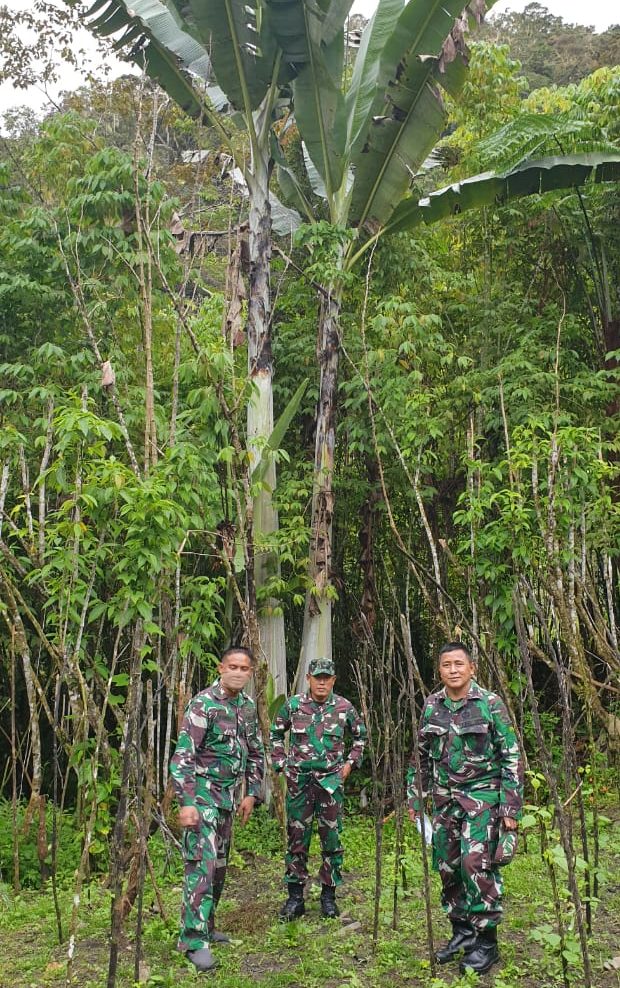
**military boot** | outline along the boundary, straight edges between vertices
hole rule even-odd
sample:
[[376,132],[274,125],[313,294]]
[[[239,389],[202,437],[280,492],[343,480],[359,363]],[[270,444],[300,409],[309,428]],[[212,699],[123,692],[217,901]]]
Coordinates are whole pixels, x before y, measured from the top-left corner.
[[337,905],[335,897],[335,886],[322,885],[321,900],[320,898],[322,918],[333,919],[339,916],[340,912]]
[[499,953],[497,943],[497,927],[488,927],[478,933],[475,945],[466,953],[460,964],[460,972],[464,974],[467,970],[471,970],[478,974],[486,973],[499,959]]
[[210,942],[215,943],[220,943],[225,944],[230,943],[230,938],[226,934],[215,929],[215,911],[220,900],[223,889],[223,882],[215,882],[213,885],[213,907],[208,920],[208,926]]
[[288,883],[288,897],[286,901],[280,909],[279,917],[281,922],[288,922],[297,919],[305,914],[305,906],[303,892],[305,887],[300,883]]
[[467,920],[456,920],[452,922],[453,934],[451,938],[445,946],[437,950],[435,954],[436,959],[439,964],[443,964],[448,962],[454,958],[459,952],[464,950],[466,952],[474,947],[477,939],[475,931],[471,925]]
[[214,970],[217,966],[217,962],[211,953],[208,945],[199,949],[187,952],[186,956],[196,968],[197,971],[204,972]]

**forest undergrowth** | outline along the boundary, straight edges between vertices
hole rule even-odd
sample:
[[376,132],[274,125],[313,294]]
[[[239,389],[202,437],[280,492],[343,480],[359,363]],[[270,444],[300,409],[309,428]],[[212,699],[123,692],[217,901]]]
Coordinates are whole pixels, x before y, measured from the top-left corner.
[[[395,826],[392,817],[385,822],[379,936],[373,943],[375,830],[370,816],[350,815],[345,823],[345,885],[338,891],[342,914],[338,921],[322,921],[319,906],[320,885],[313,883],[307,893],[307,912],[304,919],[285,925],[278,922],[277,912],[283,897],[281,856],[277,824],[261,809],[244,829],[237,828],[225,894],[218,916],[218,927],[230,934],[232,944],[216,948],[220,966],[213,975],[197,974],[175,949],[182,874],[180,856],[155,836],[150,843],[158,894],[147,880],[142,907],[142,941],[136,981],[136,910],[128,919],[117,980],[122,988],[188,985],[210,982],[220,988],[248,988],[255,984],[270,988],[369,988],[391,984],[439,988],[480,984],[503,988],[552,988],[563,983],[547,863],[541,854],[538,825],[531,811],[528,815],[516,860],[505,871],[505,917],[500,929],[501,963],[483,977],[459,975],[457,963],[431,971],[427,950],[421,854],[418,835],[407,825],[400,864],[395,861]],[[41,988],[66,984],[67,942],[60,944],[50,883],[44,890],[26,887],[16,896],[7,884],[0,885],[0,984],[5,988]],[[620,972],[609,963],[620,951],[620,815],[616,793],[609,794],[610,802],[599,817],[600,838],[599,895],[594,907],[593,934],[589,945],[596,988],[611,988],[620,984]],[[76,943],[71,984],[86,988],[101,988],[106,984],[110,898],[104,882],[94,875],[84,894]],[[58,881],[61,923],[66,930],[72,903],[71,832],[68,820],[59,858]],[[433,920],[435,941],[442,942],[449,929],[438,902],[438,876],[433,877]],[[34,851],[30,874],[27,843],[22,849],[23,882],[37,882]],[[579,984],[579,951],[575,940],[570,967],[571,983]],[[569,895],[567,890],[564,908],[568,929],[565,948],[571,956]],[[546,854],[561,864],[551,830]],[[318,871],[318,845],[313,841],[311,874]],[[0,836],[4,878],[9,848]]]

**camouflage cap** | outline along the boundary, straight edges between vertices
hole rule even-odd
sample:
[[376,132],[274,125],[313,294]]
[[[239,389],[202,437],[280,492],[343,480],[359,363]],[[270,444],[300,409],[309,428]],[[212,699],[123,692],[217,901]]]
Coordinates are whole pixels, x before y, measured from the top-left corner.
[[335,668],[333,660],[325,657],[314,659],[309,663],[309,675],[316,676],[322,675],[331,676],[335,676]]

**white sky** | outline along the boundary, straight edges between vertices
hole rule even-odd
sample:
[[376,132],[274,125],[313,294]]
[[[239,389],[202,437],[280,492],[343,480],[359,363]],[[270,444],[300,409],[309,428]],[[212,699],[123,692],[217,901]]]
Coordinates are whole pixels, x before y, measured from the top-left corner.
[[[593,25],[597,31],[603,31],[612,24],[620,23],[620,11],[617,0],[592,0],[587,4],[583,4],[582,0],[539,0],[542,4],[554,14],[571,23],[585,23]],[[50,87],[48,94],[36,87],[25,90],[17,90],[9,83],[0,84],[0,114],[6,109],[18,105],[26,105],[39,112],[50,108],[50,98],[55,101],[62,90],[74,90],[84,83],[83,75],[64,65],[60,69],[60,84]],[[522,11],[530,0],[500,0],[493,7],[493,12],[502,12],[508,9]],[[120,62],[111,53],[106,58],[112,77],[131,70],[129,66]],[[352,10],[370,16],[376,5],[376,0],[355,0]],[[80,45],[94,52],[94,45],[88,32],[84,31],[81,38],[76,39],[76,47]],[[30,6],[29,0],[11,0],[10,5],[12,9],[24,9]]]

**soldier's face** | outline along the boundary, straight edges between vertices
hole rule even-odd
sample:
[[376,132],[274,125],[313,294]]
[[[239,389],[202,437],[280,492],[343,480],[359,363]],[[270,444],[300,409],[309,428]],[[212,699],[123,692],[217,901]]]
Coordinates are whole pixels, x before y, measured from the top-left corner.
[[221,685],[229,694],[234,695],[240,692],[247,684],[253,672],[252,665],[248,656],[244,653],[230,653],[219,665],[218,670]]
[[442,654],[439,663],[439,674],[449,696],[453,699],[459,699],[467,694],[474,672],[474,666],[466,652],[459,649]]
[[308,674],[307,679],[311,696],[314,701],[320,703],[325,701],[329,696],[332,690],[336,680],[336,676],[321,675],[315,676]]

